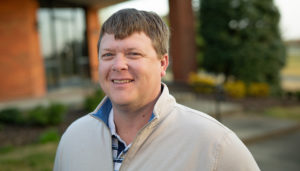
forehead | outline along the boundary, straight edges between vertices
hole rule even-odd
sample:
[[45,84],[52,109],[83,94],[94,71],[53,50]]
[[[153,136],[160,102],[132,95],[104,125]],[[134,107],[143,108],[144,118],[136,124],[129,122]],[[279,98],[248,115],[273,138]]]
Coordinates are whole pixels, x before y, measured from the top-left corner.
[[141,33],[136,32],[128,36],[123,39],[115,39],[115,38],[114,34],[109,34],[105,33],[102,38],[100,44],[100,51],[109,48],[130,48],[147,49],[151,48],[154,49],[152,45],[152,41],[151,40],[145,33],[141,32]]

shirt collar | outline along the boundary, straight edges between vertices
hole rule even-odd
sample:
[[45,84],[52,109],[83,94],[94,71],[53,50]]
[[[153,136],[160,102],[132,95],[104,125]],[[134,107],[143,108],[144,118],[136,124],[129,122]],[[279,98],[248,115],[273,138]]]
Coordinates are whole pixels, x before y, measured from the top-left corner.
[[108,124],[109,129],[110,127],[111,134],[117,136],[116,129],[114,121],[113,109],[112,108],[109,115]]

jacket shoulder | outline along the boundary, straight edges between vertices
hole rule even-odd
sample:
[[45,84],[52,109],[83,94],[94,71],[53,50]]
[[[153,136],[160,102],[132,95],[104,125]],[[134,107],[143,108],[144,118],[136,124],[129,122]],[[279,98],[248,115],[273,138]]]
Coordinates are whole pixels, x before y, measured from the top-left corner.
[[205,128],[211,128],[218,129],[222,130],[226,132],[230,131],[228,128],[211,116],[205,113],[188,107],[181,104],[176,103],[176,104],[173,109],[173,112],[171,113],[174,113],[175,117],[181,118],[180,121],[180,122],[184,122],[182,123],[193,126],[197,129],[198,128],[204,129]]
[[109,131],[103,123],[92,116],[93,115],[88,114],[78,119],[71,124],[67,129],[63,135],[60,141],[56,154],[54,169],[55,171],[64,170],[72,170],[76,171],[83,170],[110,170],[111,166],[107,163],[111,163],[111,158],[103,157],[111,155],[111,146],[109,142],[111,141],[111,135]]
[[67,128],[62,137],[62,139],[65,138],[69,137],[70,138],[75,137],[73,138],[79,137],[86,136],[100,129],[107,129],[104,127],[106,127],[104,123],[100,120],[94,117],[90,114],[88,114],[81,117],[76,120]]

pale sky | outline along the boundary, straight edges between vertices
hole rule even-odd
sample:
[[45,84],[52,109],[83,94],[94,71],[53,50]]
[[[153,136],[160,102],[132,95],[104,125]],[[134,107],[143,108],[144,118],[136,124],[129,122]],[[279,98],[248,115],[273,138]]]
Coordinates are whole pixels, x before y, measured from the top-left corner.
[[300,0],[276,0],[274,1],[277,6],[278,7],[281,14],[280,26],[283,38],[286,40],[295,39],[300,39]]
[[162,16],[167,15],[169,11],[168,4],[168,0],[131,0],[111,6],[104,9],[100,10],[99,14],[100,14],[101,21],[104,21],[111,15],[115,12],[121,9],[126,8],[135,8],[141,10],[149,11],[153,11]]
[[[276,6],[278,7],[281,14],[280,27],[282,34],[284,40],[299,39],[300,39],[300,0],[274,0]],[[162,16],[168,14],[169,11],[168,6],[168,0],[132,0],[130,1],[124,2],[104,9],[100,11],[101,20],[103,21],[113,13],[120,9],[125,8],[134,8],[142,10],[151,11],[153,11],[157,13]]]

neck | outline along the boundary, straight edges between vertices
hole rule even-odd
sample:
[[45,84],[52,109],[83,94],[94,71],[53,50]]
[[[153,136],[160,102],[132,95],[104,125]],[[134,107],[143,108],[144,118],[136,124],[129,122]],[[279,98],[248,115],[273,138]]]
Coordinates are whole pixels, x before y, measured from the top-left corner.
[[119,136],[128,144],[132,143],[132,142],[136,136],[140,129],[142,129],[148,122],[152,114],[157,98],[153,100],[153,101],[142,107],[134,110],[134,108],[122,107],[113,105],[114,115],[114,123],[115,121],[116,130]]

